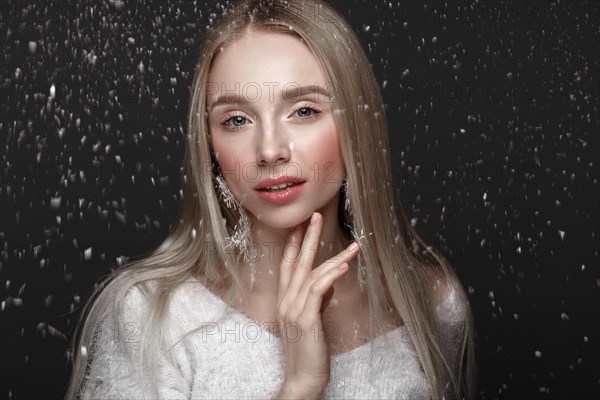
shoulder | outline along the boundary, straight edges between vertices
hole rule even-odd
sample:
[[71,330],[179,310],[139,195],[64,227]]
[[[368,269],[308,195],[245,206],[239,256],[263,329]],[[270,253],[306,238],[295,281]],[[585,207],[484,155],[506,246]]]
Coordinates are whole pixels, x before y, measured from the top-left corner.
[[124,293],[116,292],[115,297],[116,305],[119,312],[119,319],[124,321],[141,320],[146,319],[151,309],[152,296],[151,295],[150,287],[143,284],[135,284],[132,286],[128,287]]
[[447,273],[441,273],[431,281],[431,298],[433,298],[433,308],[434,314],[437,319],[436,324],[436,331],[439,336],[440,343],[449,360],[453,360],[456,362],[460,347],[469,333],[469,326],[471,315],[470,306],[465,292],[457,277],[451,271]]
[[[124,279],[121,281],[117,280],[112,282],[106,287],[104,295],[110,297],[110,306],[104,312],[104,325],[110,324],[112,329],[117,328],[120,330],[130,330],[134,332],[141,332],[145,326],[151,322],[153,314],[155,314],[160,303],[158,289],[160,285],[157,281],[145,281],[133,283]],[[169,311],[172,305],[167,303],[165,316],[168,317]]]
[[135,285],[128,289],[121,303],[121,308],[123,317],[147,319],[152,312],[158,308],[160,304],[165,304],[164,315],[170,327],[180,326],[184,328],[191,329],[217,315],[221,311],[222,302],[214,295],[197,279],[192,277],[175,286],[166,288],[156,281]]
[[465,322],[468,317],[469,304],[464,290],[461,284],[454,274],[449,274],[439,273],[433,277],[430,283],[430,292],[436,314],[441,322],[452,323],[458,323]]
[[191,278],[186,281],[178,285],[168,286],[157,280],[151,280],[137,283],[127,288],[123,294],[123,290],[118,290],[114,292],[115,297],[119,307],[123,313],[137,314],[149,312],[157,303],[157,300],[167,300],[169,307],[187,303],[193,303],[201,293],[203,286],[196,280]]
[[172,293],[169,308],[170,314],[184,325],[190,330],[208,322],[220,315],[223,310],[224,303],[218,298],[198,280],[194,278],[190,278],[175,288]]
[[149,319],[151,308],[150,296],[138,285],[129,286],[127,282],[116,279],[108,284],[103,290],[101,295],[96,301],[95,307],[98,311],[96,315],[89,323],[94,323],[93,329],[95,338],[100,346],[114,345],[113,353],[119,347],[123,345],[127,348],[139,342],[142,328]]
[[[194,278],[190,278],[179,284],[170,287],[160,281],[154,280],[137,283],[133,285],[117,282],[111,283],[104,294],[110,299],[105,304],[110,306],[103,311],[103,325],[110,325],[109,329],[117,328],[141,333],[153,321],[161,321],[169,334],[181,337],[184,333],[194,329],[206,322],[218,317],[222,314],[225,304],[208,290],[200,281]],[[156,315],[159,319],[153,319]]]

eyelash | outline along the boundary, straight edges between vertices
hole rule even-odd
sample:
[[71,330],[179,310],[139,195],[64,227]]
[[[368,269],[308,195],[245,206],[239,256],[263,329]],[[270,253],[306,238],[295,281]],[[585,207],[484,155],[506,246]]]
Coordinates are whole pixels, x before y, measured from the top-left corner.
[[[237,117],[241,117],[246,120],[248,119],[241,114],[236,112],[232,112],[227,114],[221,121],[220,123],[225,129],[232,130],[238,130],[244,127],[246,124],[238,126],[230,125],[226,124],[232,119]],[[297,112],[302,109],[310,109],[312,112],[310,116],[306,117],[298,117],[302,120],[308,120],[316,117],[316,114],[319,114],[323,111],[319,108],[307,104],[303,104],[293,110],[293,114]]]

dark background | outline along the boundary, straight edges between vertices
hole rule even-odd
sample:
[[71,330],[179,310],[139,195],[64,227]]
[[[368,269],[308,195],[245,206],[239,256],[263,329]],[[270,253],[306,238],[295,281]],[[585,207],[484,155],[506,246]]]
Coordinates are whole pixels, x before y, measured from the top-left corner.
[[[594,2],[561,1],[459,2],[336,1],[358,34],[373,65],[386,103],[395,176],[406,209],[417,229],[448,257],[469,293],[475,312],[479,373],[478,391],[480,399],[594,398],[600,393],[598,220],[599,104],[599,6]],[[219,2],[157,1],[0,1],[1,15],[1,227],[1,398],[61,398],[69,373],[67,346],[83,305],[97,280],[126,261],[146,255],[164,239],[176,221],[180,194],[187,104],[198,40],[220,8]]]

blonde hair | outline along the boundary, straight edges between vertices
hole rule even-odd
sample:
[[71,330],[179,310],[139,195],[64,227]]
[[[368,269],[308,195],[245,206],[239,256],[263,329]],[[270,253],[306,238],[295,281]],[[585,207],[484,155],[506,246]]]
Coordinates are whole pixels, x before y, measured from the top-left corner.
[[[339,12],[322,0],[266,1],[238,1],[225,11],[204,35],[191,88],[185,157],[184,194],[180,211],[180,222],[158,248],[145,258],[118,270],[101,284],[86,306],[85,315],[78,327],[73,347],[74,365],[67,398],[76,398],[82,388],[90,359],[78,350],[93,343],[99,322],[111,312],[116,315],[128,290],[135,285],[142,286],[146,283],[156,283],[148,293],[151,312],[142,336],[142,358],[155,359],[165,350],[165,319],[170,298],[175,289],[190,277],[196,277],[210,289],[231,282],[248,302],[248,289],[243,285],[237,267],[239,255],[225,250],[222,246],[238,218],[217,196],[214,183],[214,169],[204,167],[213,161],[206,115],[206,95],[208,76],[212,62],[219,49],[253,30],[268,30],[295,35],[303,40],[321,66],[326,80],[334,90],[334,117],[345,167],[352,212],[349,224],[361,243],[360,264],[366,267],[365,286],[368,294],[371,328],[384,325],[384,316],[388,315],[397,324],[409,324],[413,330],[413,345],[434,398],[474,398],[475,380],[472,319],[467,297],[448,261],[415,231],[406,215],[394,186],[388,154],[388,131],[382,96],[368,60],[355,34]],[[439,331],[439,321],[435,312],[436,299],[443,298],[449,289],[454,290],[465,309],[465,319],[459,328],[456,357],[451,357],[444,347]],[[232,299],[230,295],[225,301],[231,305]]]

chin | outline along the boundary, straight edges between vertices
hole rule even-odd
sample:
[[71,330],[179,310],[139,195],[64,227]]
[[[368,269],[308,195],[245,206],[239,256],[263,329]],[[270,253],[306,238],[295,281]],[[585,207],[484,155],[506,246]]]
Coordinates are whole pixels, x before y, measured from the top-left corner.
[[298,218],[297,214],[294,216],[290,216],[286,218],[278,218],[275,216],[268,216],[270,217],[260,219],[259,222],[270,227],[280,229],[290,229],[303,222],[307,220],[310,216],[310,214],[305,218]]

